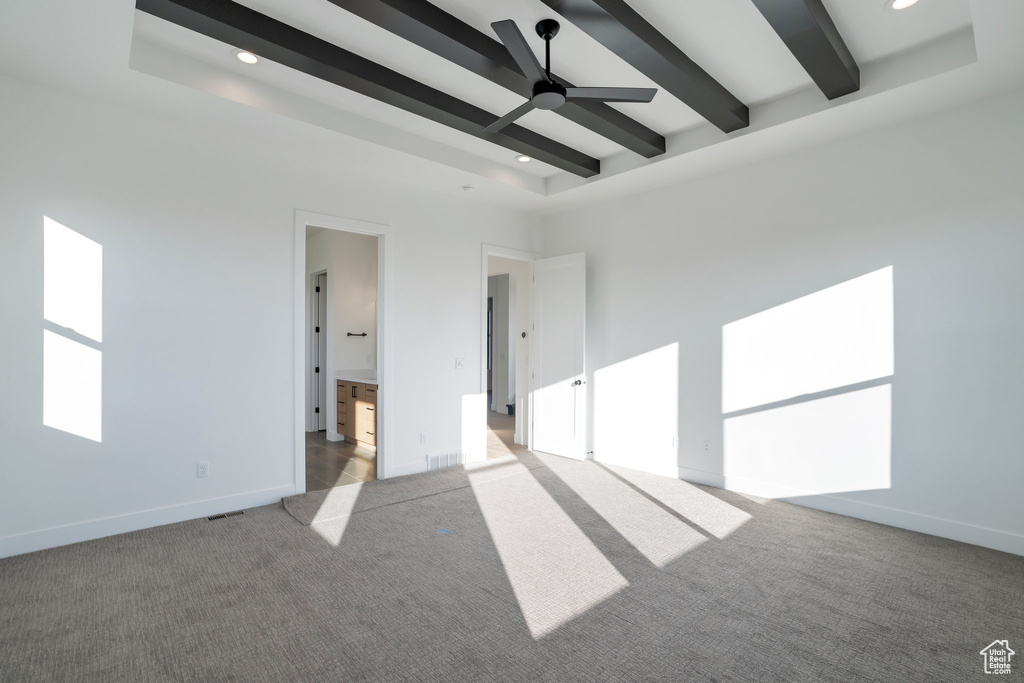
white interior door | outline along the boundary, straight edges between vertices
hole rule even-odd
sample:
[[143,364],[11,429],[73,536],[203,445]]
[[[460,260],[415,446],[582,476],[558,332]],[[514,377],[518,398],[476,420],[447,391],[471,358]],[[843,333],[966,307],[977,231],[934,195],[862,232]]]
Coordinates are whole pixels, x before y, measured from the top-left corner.
[[586,452],[585,300],[585,253],[534,261],[533,314],[533,342],[531,346],[533,419],[532,446],[535,450],[583,460]]

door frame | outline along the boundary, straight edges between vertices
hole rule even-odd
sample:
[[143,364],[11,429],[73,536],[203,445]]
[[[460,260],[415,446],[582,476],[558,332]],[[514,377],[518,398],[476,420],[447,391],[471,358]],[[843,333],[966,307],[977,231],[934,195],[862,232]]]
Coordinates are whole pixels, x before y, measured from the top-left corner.
[[[315,411],[315,405],[319,389],[319,385],[312,385],[306,396],[306,432],[319,431],[319,418]],[[307,309],[306,313],[308,317],[307,331],[309,342],[307,349],[311,358],[315,357],[317,350],[315,311]],[[329,290],[327,283],[329,279],[329,268],[310,274],[308,294],[314,295],[319,277],[323,275],[325,279],[325,290]],[[314,373],[315,361],[304,368],[307,378],[313,377]],[[322,332],[326,347],[330,345],[326,325],[322,325]],[[326,303],[329,291],[324,291],[323,296]],[[322,369],[326,373],[326,363]],[[327,303],[324,308],[328,308]]]
[[[307,291],[306,258],[306,227],[315,227],[376,236],[378,240],[377,329],[377,380],[383,394],[382,409],[378,412],[377,479],[384,479],[391,475],[386,451],[393,442],[393,379],[390,373],[393,348],[390,332],[393,326],[388,298],[392,289],[393,276],[392,231],[390,226],[296,209],[294,240],[294,319],[293,323],[294,385],[294,486],[296,495],[305,491],[306,361],[306,295]],[[328,287],[331,278],[328,268]]]
[[[487,333],[486,329],[489,267],[488,257],[493,256],[514,260],[527,262],[530,266],[530,275],[532,280],[533,270],[533,262],[541,257],[536,253],[487,244],[482,244],[481,271],[481,315],[479,329],[481,334],[480,391],[485,398],[488,390],[487,383]],[[527,390],[529,408],[523,418],[526,429],[526,447],[532,449],[533,428],[532,423],[532,403],[533,382],[531,365],[533,360],[530,353],[527,365],[527,375],[529,379]],[[533,322],[533,304],[530,300],[530,324],[532,330]],[[486,422],[487,416],[486,411],[482,418]],[[487,406],[488,412],[491,407]]]

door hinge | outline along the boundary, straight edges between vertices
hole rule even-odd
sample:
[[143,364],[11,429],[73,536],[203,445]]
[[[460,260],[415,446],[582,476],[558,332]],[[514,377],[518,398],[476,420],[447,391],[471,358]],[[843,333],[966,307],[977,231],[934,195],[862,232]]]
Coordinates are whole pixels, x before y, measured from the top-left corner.
[[319,293],[321,291],[319,286],[318,285],[315,289],[316,292]]
[[320,327],[318,326],[316,327],[315,328],[315,332],[318,333],[320,332]]
[[319,414],[318,413],[320,412],[320,408],[318,407],[315,408],[315,413]]
[[320,368],[318,367],[315,368],[315,373],[319,373],[320,372]]

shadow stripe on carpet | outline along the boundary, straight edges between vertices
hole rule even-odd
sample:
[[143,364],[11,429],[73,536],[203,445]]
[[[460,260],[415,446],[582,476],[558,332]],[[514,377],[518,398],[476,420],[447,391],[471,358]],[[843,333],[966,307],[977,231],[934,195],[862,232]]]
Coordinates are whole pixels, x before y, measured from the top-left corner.
[[300,523],[307,526],[383,507],[465,488],[470,486],[469,474],[473,474],[473,482],[479,483],[527,473],[544,465],[538,461],[526,462],[514,455],[485,461],[357,484],[353,484],[286,497],[282,499],[285,510]]

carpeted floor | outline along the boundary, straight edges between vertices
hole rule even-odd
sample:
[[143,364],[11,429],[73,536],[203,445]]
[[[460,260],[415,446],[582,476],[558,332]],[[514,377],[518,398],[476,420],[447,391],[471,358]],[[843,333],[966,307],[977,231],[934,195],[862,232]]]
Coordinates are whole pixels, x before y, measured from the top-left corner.
[[217,521],[197,520],[0,560],[0,681],[689,681],[985,681],[979,651],[998,637],[1024,653],[1024,558],[781,503],[765,501],[636,472],[522,452],[474,469],[461,468],[334,489]]

